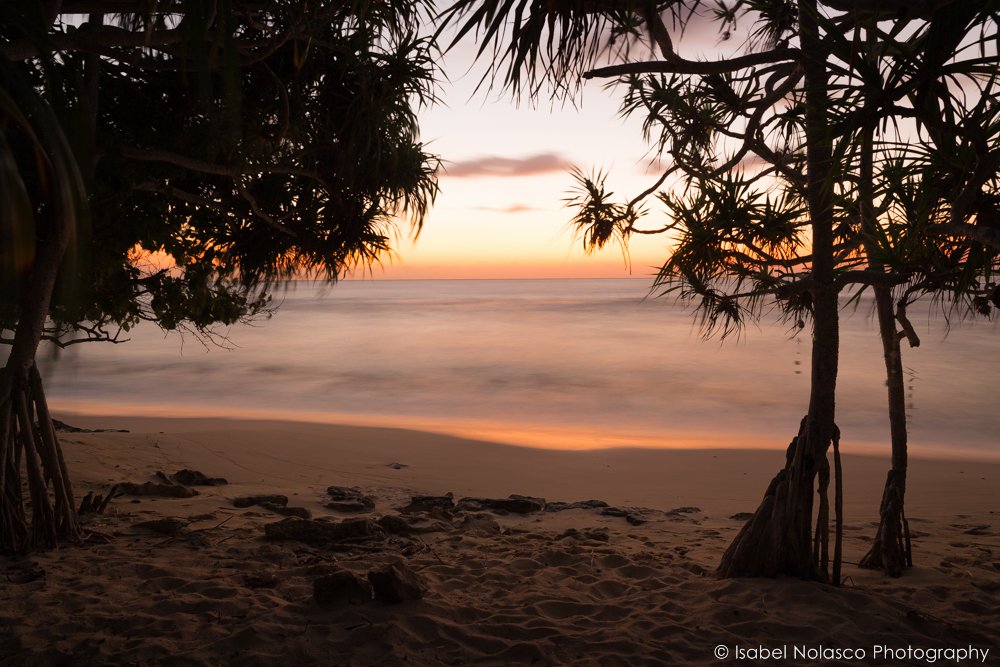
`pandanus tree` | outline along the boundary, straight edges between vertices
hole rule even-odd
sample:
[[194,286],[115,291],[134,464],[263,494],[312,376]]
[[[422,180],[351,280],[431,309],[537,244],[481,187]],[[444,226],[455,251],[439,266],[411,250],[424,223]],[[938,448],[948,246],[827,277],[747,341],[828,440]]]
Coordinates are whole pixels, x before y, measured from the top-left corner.
[[[899,153],[905,141],[925,150],[926,137],[906,132],[927,122],[939,89],[959,73],[974,81],[995,68],[996,56],[989,45],[996,37],[993,3],[973,3],[953,26],[946,1],[921,4],[760,0],[733,3],[594,1],[543,3],[513,0],[462,0],[445,17],[461,24],[460,37],[475,30],[498,58],[493,73],[515,92],[537,93],[548,80],[558,93],[571,90],[578,77],[612,79],[625,89],[623,113],[642,115],[647,137],[655,142],[667,168],[650,188],[629,201],[613,202],[601,178],[577,174],[579,189],[569,201],[578,211],[573,221],[590,248],[640,233],[666,234],[671,254],[657,275],[656,288],[696,302],[707,331],[731,332],[775,305],[798,326],[812,325],[812,361],[808,411],[759,507],[731,544],[718,568],[721,576],[771,576],[782,574],[839,582],[841,561],[841,478],[835,400],[839,345],[839,301],[844,290],[878,286],[879,303],[896,288],[903,304],[918,293],[959,285],[903,249],[908,244],[939,258],[949,256],[951,275],[976,276],[978,290],[989,286],[966,241],[949,254],[950,236],[928,243],[926,221],[890,215],[891,189],[936,175],[915,173],[918,164]],[[679,53],[693,21],[715,22],[724,38],[739,21],[753,23],[750,36],[736,51],[714,60],[689,60]],[[972,183],[952,168],[952,181],[938,189],[938,209],[966,189],[979,194],[989,178]],[[666,222],[649,229],[648,200],[655,196],[666,212]],[[952,62],[970,39],[985,49],[958,64]],[[830,482],[835,482],[833,547],[830,551]],[[978,230],[972,219],[961,213],[950,224]],[[948,41],[936,43],[931,35],[948,21]],[[635,59],[644,42],[656,52],[653,59]],[[895,324],[885,321],[896,347],[886,352],[899,356]],[[943,45],[933,67],[922,66],[925,57]],[[981,97],[991,105],[992,82]],[[601,55],[613,62],[597,67]],[[831,477],[829,450],[837,476]]]
[[286,2],[67,2],[0,6],[0,185],[2,189],[0,327],[10,350],[0,383],[0,549],[20,551],[75,540],[80,533],[70,480],[50,418],[35,358],[42,339],[64,346],[80,342],[115,341],[141,320],[211,336],[213,327],[266,313],[277,280],[312,275],[332,282],[350,268],[375,262],[389,249],[389,234],[399,219],[408,219],[418,229],[436,193],[437,160],[419,143],[417,109],[434,98],[434,40],[419,33],[427,8],[417,0]]

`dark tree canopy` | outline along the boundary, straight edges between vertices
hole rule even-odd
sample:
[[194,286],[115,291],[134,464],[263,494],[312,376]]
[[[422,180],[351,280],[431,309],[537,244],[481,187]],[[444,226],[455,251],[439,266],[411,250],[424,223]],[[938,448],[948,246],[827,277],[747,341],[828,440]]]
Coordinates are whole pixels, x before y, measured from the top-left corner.
[[398,218],[407,216],[417,231],[437,191],[437,159],[427,153],[419,139],[416,109],[434,99],[434,39],[419,32],[429,8],[419,0],[377,0],[357,3],[334,0],[221,0],[217,1],[69,0],[49,2],[0,2],[0,342],[11,346],[0,374],[0,550],[24,550],[79,539],[80,529],[72,487],[34,360],[41,339],[67,344],[112,339],[142,320],[211,336],[211,325],[252,317],[268,307],[268,290],[278,279],[308,276],[334,281],[349,269],[378,261],[389,249],[389,236]]

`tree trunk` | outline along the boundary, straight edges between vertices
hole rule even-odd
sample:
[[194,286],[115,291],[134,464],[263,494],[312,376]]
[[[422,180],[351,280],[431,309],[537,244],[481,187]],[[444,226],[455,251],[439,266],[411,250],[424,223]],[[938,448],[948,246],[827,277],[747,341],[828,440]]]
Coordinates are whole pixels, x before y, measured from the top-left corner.
[[905,568],[913,565],[908,522],[905,517],[904,505],[908,457],[904,383],[901,359],[901,348],[892,311],[892,297],[887,288],[875,288],[875,298],[887,376],[891,445],[891,468],[888,473],[880,505],[880,521],[872,547],[859,563],[860,567],[884,570],[887,575],[899,578]]
[[[891,444],[891,468],[888,474],[880,506],[880,523],[871,549],[859,562],[859,566],[865,568],[882,568],[889,576],[900,577],[905,567],[912,566],[909,531],[904,509],[907,465],[907,431],[904,384],[900,340],[893,311],[893,298],[891,288],[884,286],[873,286],[876,312],[886,371]],[[872,186],[874,176],[873,149],[874,125],[869,123],[861,133],[861,159],[859,173],[859,210],[865,250],[870,271],[884,272],[885,268],[875,241],[877,229]]]
[[[725,552],[717,572],[722,577],[769,577],[785,575],[828,581],[830,577],[826,556],[829,537],[828,502],[824,484],[815,540],[812,532],[813,506],[817,477],[822,473],[828,481],[829,469],[827,453],[835,434],[835,396],[839,349],[838,295],[833,279],[833,192],[832,145],[827,115],[827,73],[819,36],[815,0],[803,0],[798,7],[806,93],[805,128],[807,159],[806,195],[811,219],[813,250],[813,327],[812,365],[809,410],[787,450],[785,466],[772,480],[759,507]],[[840,571],[838,544],[835,548],[834,572]]]
[[[0,372],[0,481],[0,551],[22,552],[37,548],[52,548],[61,541],[77,541],[81,535],[70,482],[56,434],[51,421],[35,361],[59,270],[70,241],[72,222],[65,216],[54,215],[39,233],[34,263],[23,277],[15,336],[6,365]],[[30,526],[25,500],[26,493],[30,500]]]

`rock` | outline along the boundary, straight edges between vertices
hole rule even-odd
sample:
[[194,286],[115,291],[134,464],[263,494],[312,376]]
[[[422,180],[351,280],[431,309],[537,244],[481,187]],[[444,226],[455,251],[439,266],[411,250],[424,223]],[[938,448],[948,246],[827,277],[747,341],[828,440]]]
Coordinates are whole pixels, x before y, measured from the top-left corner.
[[644,518],[635,513],[634,511],[616,507],[606,507],[601,511],[601,515],[608,516],[625,518],[629,524],[638,526],[647,522],[647,519]]
[[304,519],[291,517],[278,522],[264,525],[265,538],[273,540],[293,540],[316,546],[323,546],[348,541],[363,541],[383,537],[383,532],[378,525],[367,519],[354,519],[337,522]]
[[273,588],[280,583],[280,579],[275,575],[264,571],[259,573],[250,573],[244,574],[242,578],[245,587],[252,589],[256,589]]
[[188,469],[182,469],[170,476],[171,480],[177,483],[190,486],[215,486],[228,484],[227,480],[223,478],[210,478],[199,471]]
[[455,510],[454,496],[450,492],[442,496],[430,496],[424,495],[412,496],[409,505],[401,509],[402,512],[421,512],[436,513],[449,515]]
[[990,525],[978,525],[970,528],[964,531],[964,534],[979,536],[990,535]]
[[246,508],[256,505],[261,506],[266,504],[269,505],[286,506],[288,502],[287,496],[276,494],[267,495],[262,494],[258,495],[245,496],[234,498],[232,502],[235,507],[240,508]]
[[377,519],[376,522],[386,533],[399,536],[406,536],[411,533],[410,526],[403,518],[397,515],[386,515]]
[[375,599],[385,604],[392,604],[421,599],[427,588],[426,584],[420,576],[403,563],[399,562],[387,566],[379,570],[373,570],[368,573],[368,580],[372,587]]
[[574,509],[601,509],[609,506],[605,501],[590,499],[592,500],[579,501],[570,503],[562,502],[551,502],[546,504],[545,509],[546,512],[557,512]]
[[163,484],[152,482],[147,482],[140,484],[125,482],[117,485],[118,491],[125,495],[144,496],[157,496],[179,498],[189,498],[199,494],[197,491],[181,485],[169,484]]
[[272,503],[259,503],[260,507],[280,515],[296,517],[304,519],[311,519],[312,515],[309,509],[302,507],[288,507]]
[[313,598],[317,604],[324,606],[335,604],[339,602],[345,602],[349,604],[363,604],[372,600],[372,589],[368,582],[361,579],[352,573],[342,570],[321,576],[313,581]]
[[675,508],[666,512],[667,516],[676,516],[688,514],[700,513],[701,509],[697,507],[691,506],[684,506]]
[[505,499],[467,498],[461,499],[456,506],[459,510],[470,511],[482,511],[482,510],[507,512],[519,514],[524,514],[543,511],[546,505],[545,500],[541,498],[513,494]]
[[486,537],[496,535],[501,532],[501,527],[493,518],[485,514],[471,514],[464,517],[460,527],[465,532],[471,535]]
[[326,504],[326,508],[337,511],[352,513],[369,512],[373,510],[375,506],[375,502],[373,498],[362,493],[359,489],[346,487],[334,486],[327,487],[327,492],[333,500]]
[[602,528],[587,528],[580,530],[573,528],[569,528],[561,534],[557,536],[556,540],[570,538],[578,540],[587,540],[605,542],[609,542],[609,534],[607,530]]
[[740,512],[728,517],[732,520],[739,521],[747,521],[752,518],[754,514],[750,512]]
[[165,517],[163,518],[141,522],[133,524],[133,527],[147,530],[164,535],[173,536],[181,534],[188,525],[188,521],[174,517]]
[[393,462],[386,465],[388,467],[392,469],[397,470],[403,469],[408,467],[408,465],[396,462]]

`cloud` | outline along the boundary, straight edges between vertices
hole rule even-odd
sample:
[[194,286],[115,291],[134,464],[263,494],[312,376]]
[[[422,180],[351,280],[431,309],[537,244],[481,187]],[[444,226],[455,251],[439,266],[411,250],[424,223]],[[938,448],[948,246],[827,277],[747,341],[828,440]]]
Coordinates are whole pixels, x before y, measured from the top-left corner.
[[454,163],[446,167],[445,171],[447,176],[462,178],[467,177],[518,177],[565,171],[570,167],[570,163],[557,153],[543,153],[519,158],[511,158],[495,156],[486,156]]
[[475,210],[479,210],[506,213],[519,213],[543,210],[543,209],[525,204],[520,203],[516,203],[506,206],[479,206],[475,207]]

